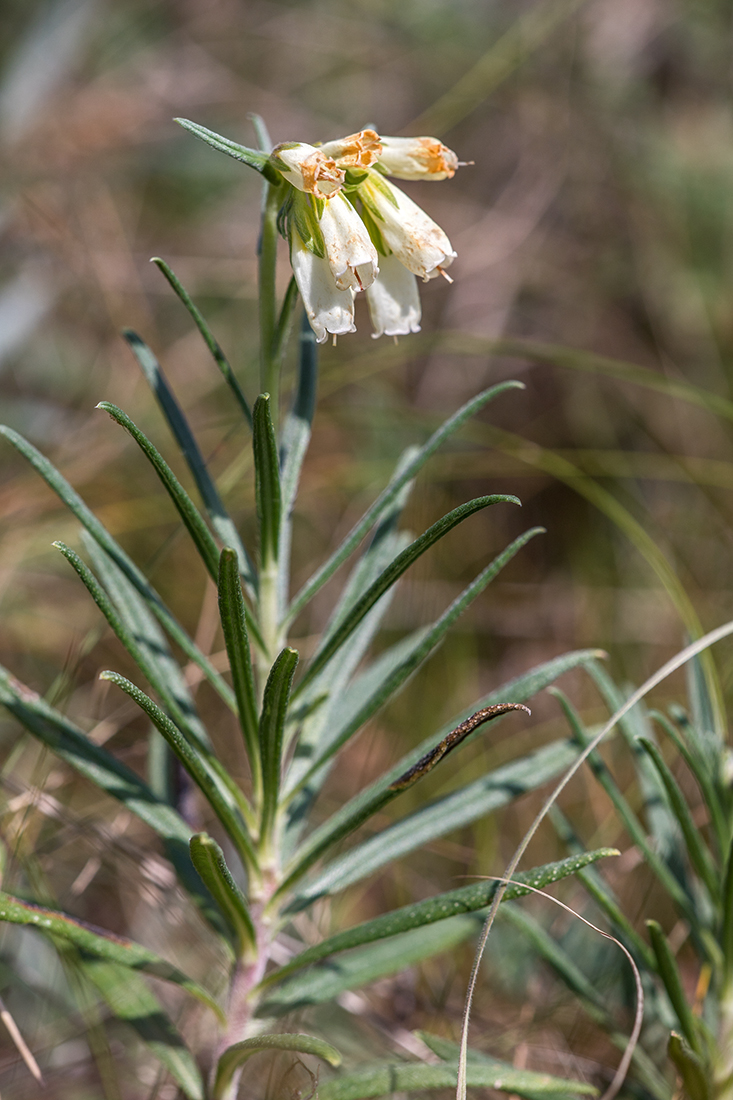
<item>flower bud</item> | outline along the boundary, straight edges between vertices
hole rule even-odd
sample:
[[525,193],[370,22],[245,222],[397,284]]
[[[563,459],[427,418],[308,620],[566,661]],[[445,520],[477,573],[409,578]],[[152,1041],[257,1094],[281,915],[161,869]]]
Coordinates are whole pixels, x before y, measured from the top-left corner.
[[325,197],[339,190],[343,185],[345,172],[336,165],[335,161],[320,149],[305,143],[283,143],[275,147],[270,157],[270,163],[292,184],[299,190],[313,194],[319,197]]
[[459,164],[457,155],[434,137],[381,137],[382,151],[378,162],[381,169],[388,175],[407,180],[441,180],[453,177]]

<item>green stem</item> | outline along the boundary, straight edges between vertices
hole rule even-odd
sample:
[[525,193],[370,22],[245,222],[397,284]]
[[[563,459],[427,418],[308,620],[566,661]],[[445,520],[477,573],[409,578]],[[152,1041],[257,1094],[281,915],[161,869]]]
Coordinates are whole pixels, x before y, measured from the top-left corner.
[[260,348],[260,393],[270,393],[272,422],[277,433],[278,423],[280,362],[275,345],[277,323],[276,268],[278,234],[277,217],[282,195],[280,187],[268,184],[263,208],[259,249],[259,269],[258,274],[259,294]]

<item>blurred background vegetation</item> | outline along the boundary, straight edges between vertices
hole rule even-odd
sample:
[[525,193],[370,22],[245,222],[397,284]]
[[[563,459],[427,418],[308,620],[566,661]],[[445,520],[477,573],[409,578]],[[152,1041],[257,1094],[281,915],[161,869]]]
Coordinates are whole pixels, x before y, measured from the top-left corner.
[[[255,144],[249,112],[262,114],[275,140],[322,141],[373,124],[383,133],[435,133],[473,165],[439,186],[405,187],[447,231],[458,254],[452,287],[438,279],[423,288],[424,332],[398,344],[372,341],[364,308],[355,334],[323,350],[320,406],[298,509],[295,583],[302,581],[382,484],[399,453],[484,385],[512,376],[528,387],[503,398],[421,477],[406,518],[416,532],[467,497],[498,490],[518,493],[524,509],[491,509],[423,558],[399,588],[383,641],[430,620],[507,541],[534,522],[547,528],[497,580],[413,685],[357,739],[325,797],[338,802],[478,695],[538,662],[577,646],[602,646],[618,681],[638,683],[681,645],[686,629],[643,540],[646,531],[676,573],[706,628],[733,616],[730,564],[733,533],[731,418],[670,397],[664,386],[684,382],[733,398],[733,125],[730,0],[301,0],[2,0],[0,47],[0,396],[3,419],[47,452],[161,589],[201,645],[221,660],[214,596],[146,462],[94,404],[104,398],[123,406],[180,470],[171,441],[118,330],[135,327],[159,355],[245,533],[253,530],[249,444],[190,319],[148,258],[165,257],[203,310],[252,398],[256,383],[255,257],[260,182],[252,173],[194,140],[171,121],[184,115],[245,144]],[[0,738],[6,889],[24,883],[39,897],[166,952],[189,951],[192,970],[205,975],[218,965],[141,827],[2,719]],[[0,659],[28,684],[64,706],[135,768],[144,766],[143,726],[96,678],[102,667],[130,671],[82,587],[49,545],[54,538],[76,541],[75,523],[8,447],[1,454]],[[49,1096],[175,1096],[153,1064],[131,1069],[118,1034],[78,992],[73,967],[15,929],[0,932],[0,990],[35,1051],[53,1049]],[[533,1067],[580,1074],[596,1058],[615,1059],[506,930],[475,1015],[475,1042]],[[529,798],[348,895],[330,919],[350,922],[461,882],[466,874],[500,872],[537,803]],[[438,959],[341,1007],[362,1029],[365,1048],[411,1049],[410,1029],[421,1026],[456,1037],[470,951],[458,959]],[[514,718],[460,757],[456,767],[479,772],[565,731],[557,705],[550,697],[535,700],[532,723]],[[570,789],[564,808],[593,843],[629,844],[594,788],[580,778]],[[632,849],[609,873],[635,918],[654,909]],[[0,1033],[0,1095],[32,1097],[37,1087]],[[617,377],[601,357],[639,364],[654,373],[657,389]],[[328,613],[336,583],[296,631],[303,652]],[[579,675],[565,685],[592,722],[600,713],[598,696]],[[534,846],[535,863],[560,852],[548,837]],[[733,665],[722,657],[721,675],[729,688]],[[547,344],[588,352],[570,359]],[[518,341],[541,341],[537,355]]]

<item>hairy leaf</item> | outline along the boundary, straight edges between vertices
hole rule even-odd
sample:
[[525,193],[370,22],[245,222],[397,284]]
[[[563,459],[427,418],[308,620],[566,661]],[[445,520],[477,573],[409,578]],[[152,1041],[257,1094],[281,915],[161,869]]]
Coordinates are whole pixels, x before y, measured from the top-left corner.
[[255,403],[253,419],[253,447],[255,471],[255,492],[260,538],[260,560],[262,567],[278,558],[281,515],[281,490],[275,433],[270,414],[270,394],[261,394]]
[[217,903],[236,936],[239,957],[256,946],[257,938],[246,898],[232,877],[220,846],[207,834],[202,832],[192,835],[189,843],[192,863],[204,883]]
[[309,1054],[320,1058],[333,1066],[338,1066],[341,1062],[341,1056],[335,1048],[323,1040],[304,1034],[280,1033],[269,1035],[262,1035],[241,1041],[227,1048],[218,1061],[213,1093],[214,1100],[224,1095],[235,1071],[251,1056],[263,1050],[286,1051]]

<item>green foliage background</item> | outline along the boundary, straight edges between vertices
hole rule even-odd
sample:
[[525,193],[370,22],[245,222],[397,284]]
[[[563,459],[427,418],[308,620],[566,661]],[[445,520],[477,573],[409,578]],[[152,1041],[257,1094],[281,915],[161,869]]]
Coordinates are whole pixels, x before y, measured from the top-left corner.
[[[373,497],[406,444],[422,439],[450,411],[491,382],[519,376],[528,390],[507,396],[424,473],[406,515],[415,532],[470,496],[515,491],[525,506],[473,516],[466,534],[441,543],[402,581],[381,644],[433,618],[488,559],[532,523],[548,527],[510,566],[407,691],[356,740],[328,787],[324,808],[332,809],[474,698],[541,660],[586,644],[606,647],[616,679],[638,682],[677,648],[684,634],[679,612],[641,531],[656,544],[707,627],[732,617],[730,417],[671,397],[664,390],[685,382],[731,400],[733,114],[730,103],[730,4],[711,0],[549,0],[539,3],[440,0],[276,3],[4,0],[0,87],[1,199],[0,382],[3,419],[48,453],[150,576],[203,647],[220,655],[215,598],[142,456],[94,405],[104,398],[124,407],[180,472],[180,462],[118,330],[130,324],[158,351],[244,532],[252,528],[250,449],[196,332],[149,257],[166,257],[202,307],[250,395],[256,379],[255,242],[260,189],[254,175],[194,141],[170,121],[181,114],[252,145],[248,111],[264,115],[275,139],[326,140],[373,122],[384,133],[436,133],[474,166],[415,196],[447,230],[459,255],[451,288],[438,279],[423,289],[424,332],[399,344],[371,341],[365,309],[357,333],[322,353],[322,400],[300,495],[295,588]],[[6,881],[25,874],[41,897],[105,927],[192,957],[188,972],[199,978],[216,966],[141,825],[95,795],[3,717],[0,721]],[[73,542],[77,525],[8,448],[2,452],[0,660],[76,719],[97,722],[94,736],[135,767],[142,766],[143,722],[96,677],[103,667],[132,672],[77,580],[50,547],[53,538]],[[490,961],[494,978],[477,1009],[475,1031],[496,1052],[510,1057],[521,1040],[542,1051],[529,1065],[563,1072],[570,1056],[613,1059],[505,927]],[[0,992],[19,1019],[34,1021],[30,1045],[58,1045],[57,1096],[94,1096],[120,1051],[106,1051],[95,1017],[64,1019],[68,971],[57,976],[57,998],[39,998],[40,974],[58,963],[3,930]],[[527,799],[344,895],[330,919],[352,923],[482,873],[499,873],[537,803]],[[377,986],[360,1007],[364,1044],[392,1050],[417,1027],[454,1035],[470,953]],[[531,722],[509,718],[429,783],[434,794],[566,731],[557,702],[540,696]],[[595,787],[578,779],[563,806],[589,843],[629,844]],[[633,918],[659,914],[643,868],[628,859],[609,874]],[[12,1048],[1,1035],[0,1094],[33,1096]],[[570,676],[563,685],[592,723],[600,712],[598,696],[583,678]],[[335,584],[301,624],[301,649],[327,619]],[[608,365],[610,358],[654,371],[655,389]],[[527,353],[525,339],[605,356]],[[547,836],[533,848],[536,863],[565,854]],[[141,890],[132,869],[143,858],[149,872]],[[724,688],[732,668],[721,653]]]

